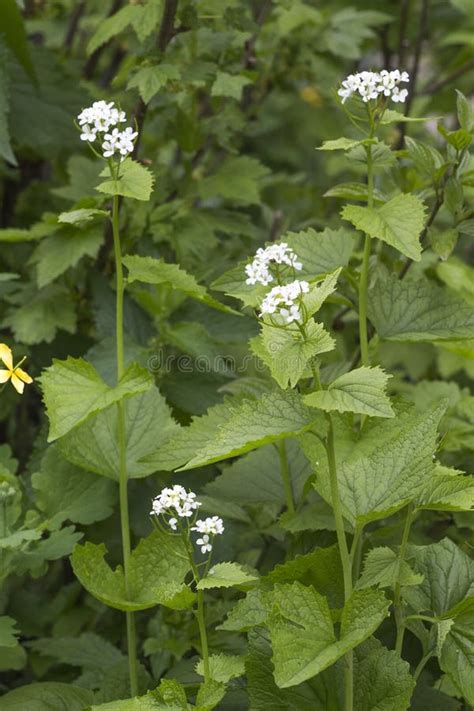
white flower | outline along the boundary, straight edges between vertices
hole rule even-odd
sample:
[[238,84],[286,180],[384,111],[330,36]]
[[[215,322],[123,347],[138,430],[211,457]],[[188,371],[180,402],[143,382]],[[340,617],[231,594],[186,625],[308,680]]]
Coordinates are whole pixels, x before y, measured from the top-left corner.
[[197,520],[195,524],[191,529],[191,530],[208,535],[219,535],[223,533],[224,529],[223,520],[217,516],[209,517],[203,520]]
[[98,138],[102,143],[102,148],[104,157],[108,158],[113,156],[117,150],[123,158],[133,151],[133,141],[138,134],[134,132],[132,128],[128,128],[121,132],[117,128],[111,129],[121,123],[126,122],[126,113],[116,107],[113,101],[108,103],[102,100],[94,102],[91,106],[83,109],[77,118],[78,123],[82,130],[81,136],[81,140],[86,141],[93,142]]
[[187,490],[179,484],[172,487],[165,487],[157,497],[153,500],[152,505],[151,515],[163,516],[172,530],[177,530],[178,518],[187,518],[192,517],[202,503],[196,500],[196,493]]
[[201,553],[205,554],[207,552],[211,553],[212,549],[212,544],[208,541],[210,541],[210,539],[209,535],[205,534],[202,536],[203,537],[196,540],[196,544],[200,546],[201,546]]
[[263,285],[268,285],[274,278],[270,271],[270,267],[272,263],[279,265],[289,266],[295,270],[301,270],[303,266],[294,251],[287,244],[283,242],[278,244],[273,244],[266,248],[259,248],[256,253],[252,262],[245,266],[245,271],[247,275],[246,283],[252,285],[259,283]]
[[295,280],[289,284],[275,287],[268,292],[263,301],[260,308],[260,318],[266,314],[274,314],[278,312],[284,319],[288,323],[301,320],[301,313],[299,309],[299,305],[294,302],[299,300],[304,293],[308,293],[310,287],[308,282],[300,280]]
[[407,72],[396,69],[392,71],[384,70],[377,72],[364,71],[359,73],[350,75],[342,81],[338,94],[341,98],[343,103],[355,93],[358,93],[364,102],[377,99],[380,94],[390,98],[395,102],[404,102],[408,95],[408,90],[404,89],[400,90],[398,84],[409,82],[409,76]]

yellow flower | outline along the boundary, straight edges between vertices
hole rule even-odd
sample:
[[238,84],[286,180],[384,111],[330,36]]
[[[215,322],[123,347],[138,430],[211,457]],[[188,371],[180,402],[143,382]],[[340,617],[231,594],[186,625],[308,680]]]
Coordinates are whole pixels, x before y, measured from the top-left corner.
[[0,360],[6,367],[6,369],[0,369],[0,384],[6,383],[7,381],[11,379],[12,384],[19,394],[23,393],[25,383],[29,384],[33,382],[33,380],[24,370],[19,367],[25,359],[24,357],[17,366],[13,367],[13,362],[12,351],[6,344],[0,343]]

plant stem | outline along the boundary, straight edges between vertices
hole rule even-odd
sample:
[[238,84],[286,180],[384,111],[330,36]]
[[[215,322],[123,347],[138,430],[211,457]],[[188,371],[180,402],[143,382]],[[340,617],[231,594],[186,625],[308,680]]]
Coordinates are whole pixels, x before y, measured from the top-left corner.
[[[205,622],[204,603],[203,590],[197,590],[197,606],[196,615],[200,635],[201,649],[204,671],[204,680],[207,684],[211,679],[210,675],[209,656],[209,651],[206,626]],[[183,530],[182,535],[183,541],[188,555],[195,583],[199,583],[201,577],[197,566],[194,560],[192,548],[190,546],[188,538]],[[204,573],[206,576],[209,566],[209,560]]]
[[[337,537],[343,572],[344,588],[344,595],[346,603],[352,592],[352,563],[347,544],[346,538],[338,485],[334,435],[333,425],[331,415],[326,412],[326,417],[328,424],[328,430],[326,447],[330,477],[331,495],[332,504],[335,520]],[[346,666],[344,672],[344,680],[345,694],[344,711],[353,711],[353,654],[350,650],[345,656]]]
[[285,440],[281,440],[278,444],[281,477],[283,482],[285,493],[287,509],[290,513],[295,513],[295,504],[289,468],[287,454],[285,444]]
[[396,645],[395,648],[400,656],[402,651],[405,629],[405,623],[401,601],[400,567],[405,559],[411,526],[413,519],[413,507],[410,503],[407,508],[407,513],[398,557],[399,563],[399,569],[394,591],[394,602],[395,618],[397,629]]
[[[367,300],[368,278],[369,265],[371,246],[371,236],[365,235],[364,248],[359,285],[359,336],[361,352],[361,362],[364,367],[370,365],[368,343],[367,320]],[[366,146],[367,158],[367,175],[368,197],[368,207],[373,208],[373,174],[372,145]]]
[[[131,551],[127,483],[126,452],[126,433],[124,404],[121,400],[117,405],[119,461],[119,496],[124,575],[126,595],[130,597],[130,585],[129,576]],[[123,307],[124,291],[124,284],[119,223],[119,196],[113,196],[112,223],[116,277],[116,346],[117,382],[122,378],[124,371]],[[138,686],[135,619],[133,612],[126,612],[127,639],[130,685],[132,698],[138,695]]]
[[433,656],[433,652],[431,651],[425,655],[421,660],[417,667],[416,668],[413,676],[414,676],[415,681],[417,681],[421,673],[428,662],[432,657]]

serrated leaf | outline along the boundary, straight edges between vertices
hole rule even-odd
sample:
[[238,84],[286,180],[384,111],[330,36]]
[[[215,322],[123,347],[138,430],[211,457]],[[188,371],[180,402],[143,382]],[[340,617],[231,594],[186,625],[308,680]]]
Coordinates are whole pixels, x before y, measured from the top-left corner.
[[474,562],[453,542],[447,537],[437,543],[426,546],[410,546],[408,556],[413,568],[424,576],[423,582],[417,588],[405,588],[404,597],[416,612],[431,610],[437,615],[442,615],[449,612],[455,606],[469,596],[474,594]]
[[352,139],[345,137],[341,137],[333,140],[325,140],[322,145],[315,150],[329,151],[338,150],[348,151],[358,146],[368,144],[366,139],[358,140],[360,139]]
[[474,338],[474,314],[472,306],[448,290],[420,277],[415,280],[408,279],[400,280],[394,276],[388,279],[379,280],[369,293],[368,306],[368,315],[381,338],[397,341],[429,341]]
[[411,674],[409,665],[394,651],[389,651],[377,640],[372,637],[355,650],[354,669],[354,711],[405,711],[410,708],[410,702],[415,685],[415,681]]
[[114,570],[105,562],[106,548],[104,544],[96,545],[89,543],[76,546],[71,557],[71,561],[75,574],[89,593],[105,604],[116,609],[132,611],[149,609],[159,604],[166,605],[174,609],[185,609],[191,605],[195,597],[183,582],[190,567],[183,541],[179,537],[170,535],[160,531],[155,531],[146,538],[142,539],[131,554],[129,570],[129,595],[126,594],[124,574],[121,565]]
[[[474,705],[474,677],[472,672],[474,665],[474,597],[471,597],[457,613],[453,624],[449,626],[449,630],[442,646],[439,662],[442,670],[447,673],[454,682],[456,690],[459,689],[469,705]],[[446,624],[443,631],[446,631]]]
[[[210,677],[216,681],[227,683],[230,679],[239,677],[245,674],[245,657],[241,656],[224,654],[212,654],[209,658]],[[204,677],[204,665],[201,659],[196,666],[196,672]]]
[[243,88],[253,82],[249,78],[243,75],[234,75],[221,71],[216,74],[215,80],[211,88],[211,96],[224,97],[228,97],[233,98],[239,101],[241,100]]
[[98,478],[93,474],[79,469],[62,459],[55,448],[51,447],[46,452],[41,463],[41,471],[32,474],[32,484],[35,491],[35,504],[47,518],[50,526],[55,527],[68,520],[74,523],[88,524],[105,519],[112,514],[117,497],[116,487],[110,482]]
[[[410,412],[400,414],[394,419],[374,421],[371,427],[367,428],[358,441],[354,439],[353,434],[343,420],[337,420],[336,433],[336,451],[339,491],[345,517],[352,523],[364,524],[385,517],[401,508],[418,496],[432,476],[434,465],[432,458],[437,446],[437,427],[444,410],[444,405],[433,408],[422,414]],[[301,438],[303,450],[318,471],[315,487],[327,502],[331,503],[330,480],[326,457],[321,442],[309,433]]]
[[276,328],[266,324],[262,325],[261,334],[250,341],[251,351],[268,366],[273,377],[282,389],[286,389],[289,385],[294,388],[304,374],[310,360],[317,355],[333,350],[335,345],[335,341],[320,323],[310,320],[306,325],[306,333],[304,338],[299,329],[284,329]]
[[137,88],[143,100],[146,104],[170,81],[178,81],[181,75],[178,67],[174,65],[165,63],[161,63],[156,65],[141,67],[137,72],[129,81],[127,87],[128,89]]
[[123,257],[123,263],[129,271],[128,282],[138,281],[150,284],[163,285],[170,289],[180,290],[190,297],[215,309],[228,313],[237,314],[233,310],[210,296],[205,287],[197,282],[195,278],[182,269],[179,265],[167,263],[160,259],[135,255]]
[[[95,189],[99,192],[114,196],[116,195],[131,198],[142,201],[148,201],[152,192],[154,180],[153,174],[145,167],[131,158],[128,158],[120,164],[118,179],[113,179],[107,180],[99,184]],[[101,174],[101,177],[110,175],[110,171],[107,167]]]
[[140,6],[132,5],[126,5],[110,16],[105,18],[99,23],[95,32],[89,41],[86,52],[90,55],[115,36],[124,30],[136,17],[140,12]]
[[74,266],[83,256],[95,257],[103,240],[103,228],[91,226],[80,230],[73,227],[64,227],[54,234],[41,241],[32,254],[30,261],[36,265],[38,287],[42,288],[54,280],[68,269]]
[[421,509],[447,511],[468,511],[474,508],[474,482],[473,477],[468,475],[464,476],[462,472],[437,465],[432,477],[418,497],[416,501],[416,507]]
[[81,226],[90,222],[96,217],[107,218],[110,216],[107,211],[103,210],[88,208],[83,208],[60,213],[58,217],[58,222],[61,223]]
[[419,238],[424,226],[425,218],[425,207],[421,200],[412,194],[402,194],[395,197],[380,207],[375,207],[348,205],[344,207],[341,214],[342,218],[351,222],[355,228],[362,231],[371,237],[381,239],[411,259],[419,261],[421,257],[421,246]]
[[394,588],[397,582],[402,586],[411,585],[419,585],[423,580],[423,575],[414,572],[406,561],[400,559],[394,551],[387,547],[378,547],[369,551],[365,559],[364,564],[363,572],[356,585],[357,590],[373,586]]
[[[368,201],[368,190],[367,185],[360,183],[342,183],[332,187],[324,193],[324,197],[331,197],[348,200],[366,202]],[[375,203],[383,203],[387,200],[384,194],[380,191],[374,188],[372,194]]]
[[57,439],[84,422],[91,416],[128,396],[144,392],[152,387],[153,382],[150,374],[139,366],[133,364],[128,367],[119,383],[114,387],[109,387],[102,379],[92,365],[83,360],[69,357],[66,361],[53,360],[53,365],[45,370],[40,379],[43,392],[43,398],[50,423],[49,442]]
[[76,321],[75,304],[69,291],[64,287],[57,284],[50,284],[39,291],[30,285],[12,298],[16,308],[9,311],[2,324],[11,328],[17,341],[28,345],[32,345],[43,342],[50,343],[55,337],[58,331],[63,330],[73,334],[76,327]]
[[15,647],[17,644],[17,636],[19,635],[19,631],[16,628],[17,622],[12,618],[8,616],[0,616],[0,647]]
[[197,589],[200,590],[215,588],[224,588],[253,583],[259,579],[256,576],[250,573],[237,563],[227,562],[222,562],[212,566],[205,577],[201,578],[197,585]]
[[355,591],[344,606],[341,618],[340,638],[336,637],[330,612],[326,599],[311,588],[307,588],[296,582],[291,585],[276,585],[271,595],[273,612],[266,624],[270,631],[273,653],[273,660],[275,681],[280,688],[294,686],[316,675],[333,664],[341,657],[373,634],[387,615],[389,602],[381,592],[375,590]]
[[214,432],[209,432],[207,443],[201,448],[194,452],[194,456],[179,470],[186,470],[238,455],[274,441],[301,433],[310,427],[315,418],[309,409],[304,406],[299,395],[292,391],[266,393],[258,400],[244,400],[234,407],[231,406],[227,421],[218,424]]
[[23,68],[26,73],[34,84],[37,84],[37,79],[35,67],[30,54],[27,35],[24,22],[18,4],[15,0],[3,0],[2,5],[2,12],[0,16],[0,34],[7,45]]
[[[171,416],[168,405],[157,389],[153,387],[148,391],[128,397],[124,403],[126,444],[126,469],[128,478],[140,478],[152,473],[156,470],[155,464],[143,462],[143,458],[160,448],[179,428]],[[58,444],[61,452],[66,459],[84,470],[118,481],[119,470],[118,419],[117,408],[113,405],[91,417],[83,424],[61,438]]]
[[1,697],[3,711],[49,711],[81,711],[93,702],[93,692],[71,684],[56,682],[44,682],[25,685],[11,691]]
[[374,417],[393,417],[395,413],[392,408],[389,399],[385,393],[387,382],[390,376],[377,366],[373,367],[362,367],[344,374],[329,384],[327,390],[320,390],[305,396],[304,401],[307,405],[328,411],[351,412],[368,415]]
[[254,158],[245,156],[227,158],[213,174],[206,177],[198,183],[198,192],[201,198],[207,199],[219,196],[239,203],[250,204],[257,204],[260,199],[260,191],[262,179],[268,175],[269,171],[261,162]]

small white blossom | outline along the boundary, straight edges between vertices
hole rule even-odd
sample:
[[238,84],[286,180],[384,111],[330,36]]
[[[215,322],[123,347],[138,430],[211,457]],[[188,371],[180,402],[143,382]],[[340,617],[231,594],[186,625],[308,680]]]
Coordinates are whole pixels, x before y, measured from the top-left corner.
[[197,520],[195,525],[190,529],[199,533],[217,535],[223,534],[224,530],[223,520],[217,516],[209,517],[203,520]]
[[265,297],[260,308],[260,316],[267,314],[274,314],[278,312],[284,319],[288,323],[301,320],[301,314],[298,304],[294,302],[300,299],[304,293],[308,293],[310,287],[308,282],[300,280],[295,280],[289,284],[276,286],[271,289]]
[[212,544],[210,543],[210,539],[209,535],[205,534],[202,536],[203,537],[196,540],[196,544],[200,546],[201,546],[201,553],[205,554],[207,552],[211,553],[212,549]]
[[119,124],[126,122],[126,113],[114,106],[114,102],[96,101],[77,116],[78,124],[81,128],[81,140],[92,143],[100,140],[104,157],[109,158],[118,153],[122,159],[133,152],[134,146],[133,142],[138,134],[129,127],[122,131],[115,127]]
[[407,72],[396,69],[392,71],[384,70],[377,72],[364,71],[356,74],[352,74],[342,81],[341,87],[338,91],[338,95],[342,98],[342,104],[354,94],[358,94],[364,102],[376,99],[381,93],[386,97],[390,98],[395,102],[405,102],[408,95],[408,90],[399,88],[399,83],[409,83],[409,76]]
[[165,487],[157,497],[153,500],[152,505],[151,515],[163,516],[172,530],[177,530],[178,518],[191,518],[202,504],[196,500],[196,493],[187,490],[179,484],[172,487]]
[[290,266],[295,270],[301,270],[303,266],[294,251],[287,244],[283,242],[278,244],[273,244],[266,248],[259,248],[256,253],[254,259],[244,268],[247,275],[246,283],[252,285],[259,283],[263,285],[268,285],[274,278],[270,271],[271,264]]

